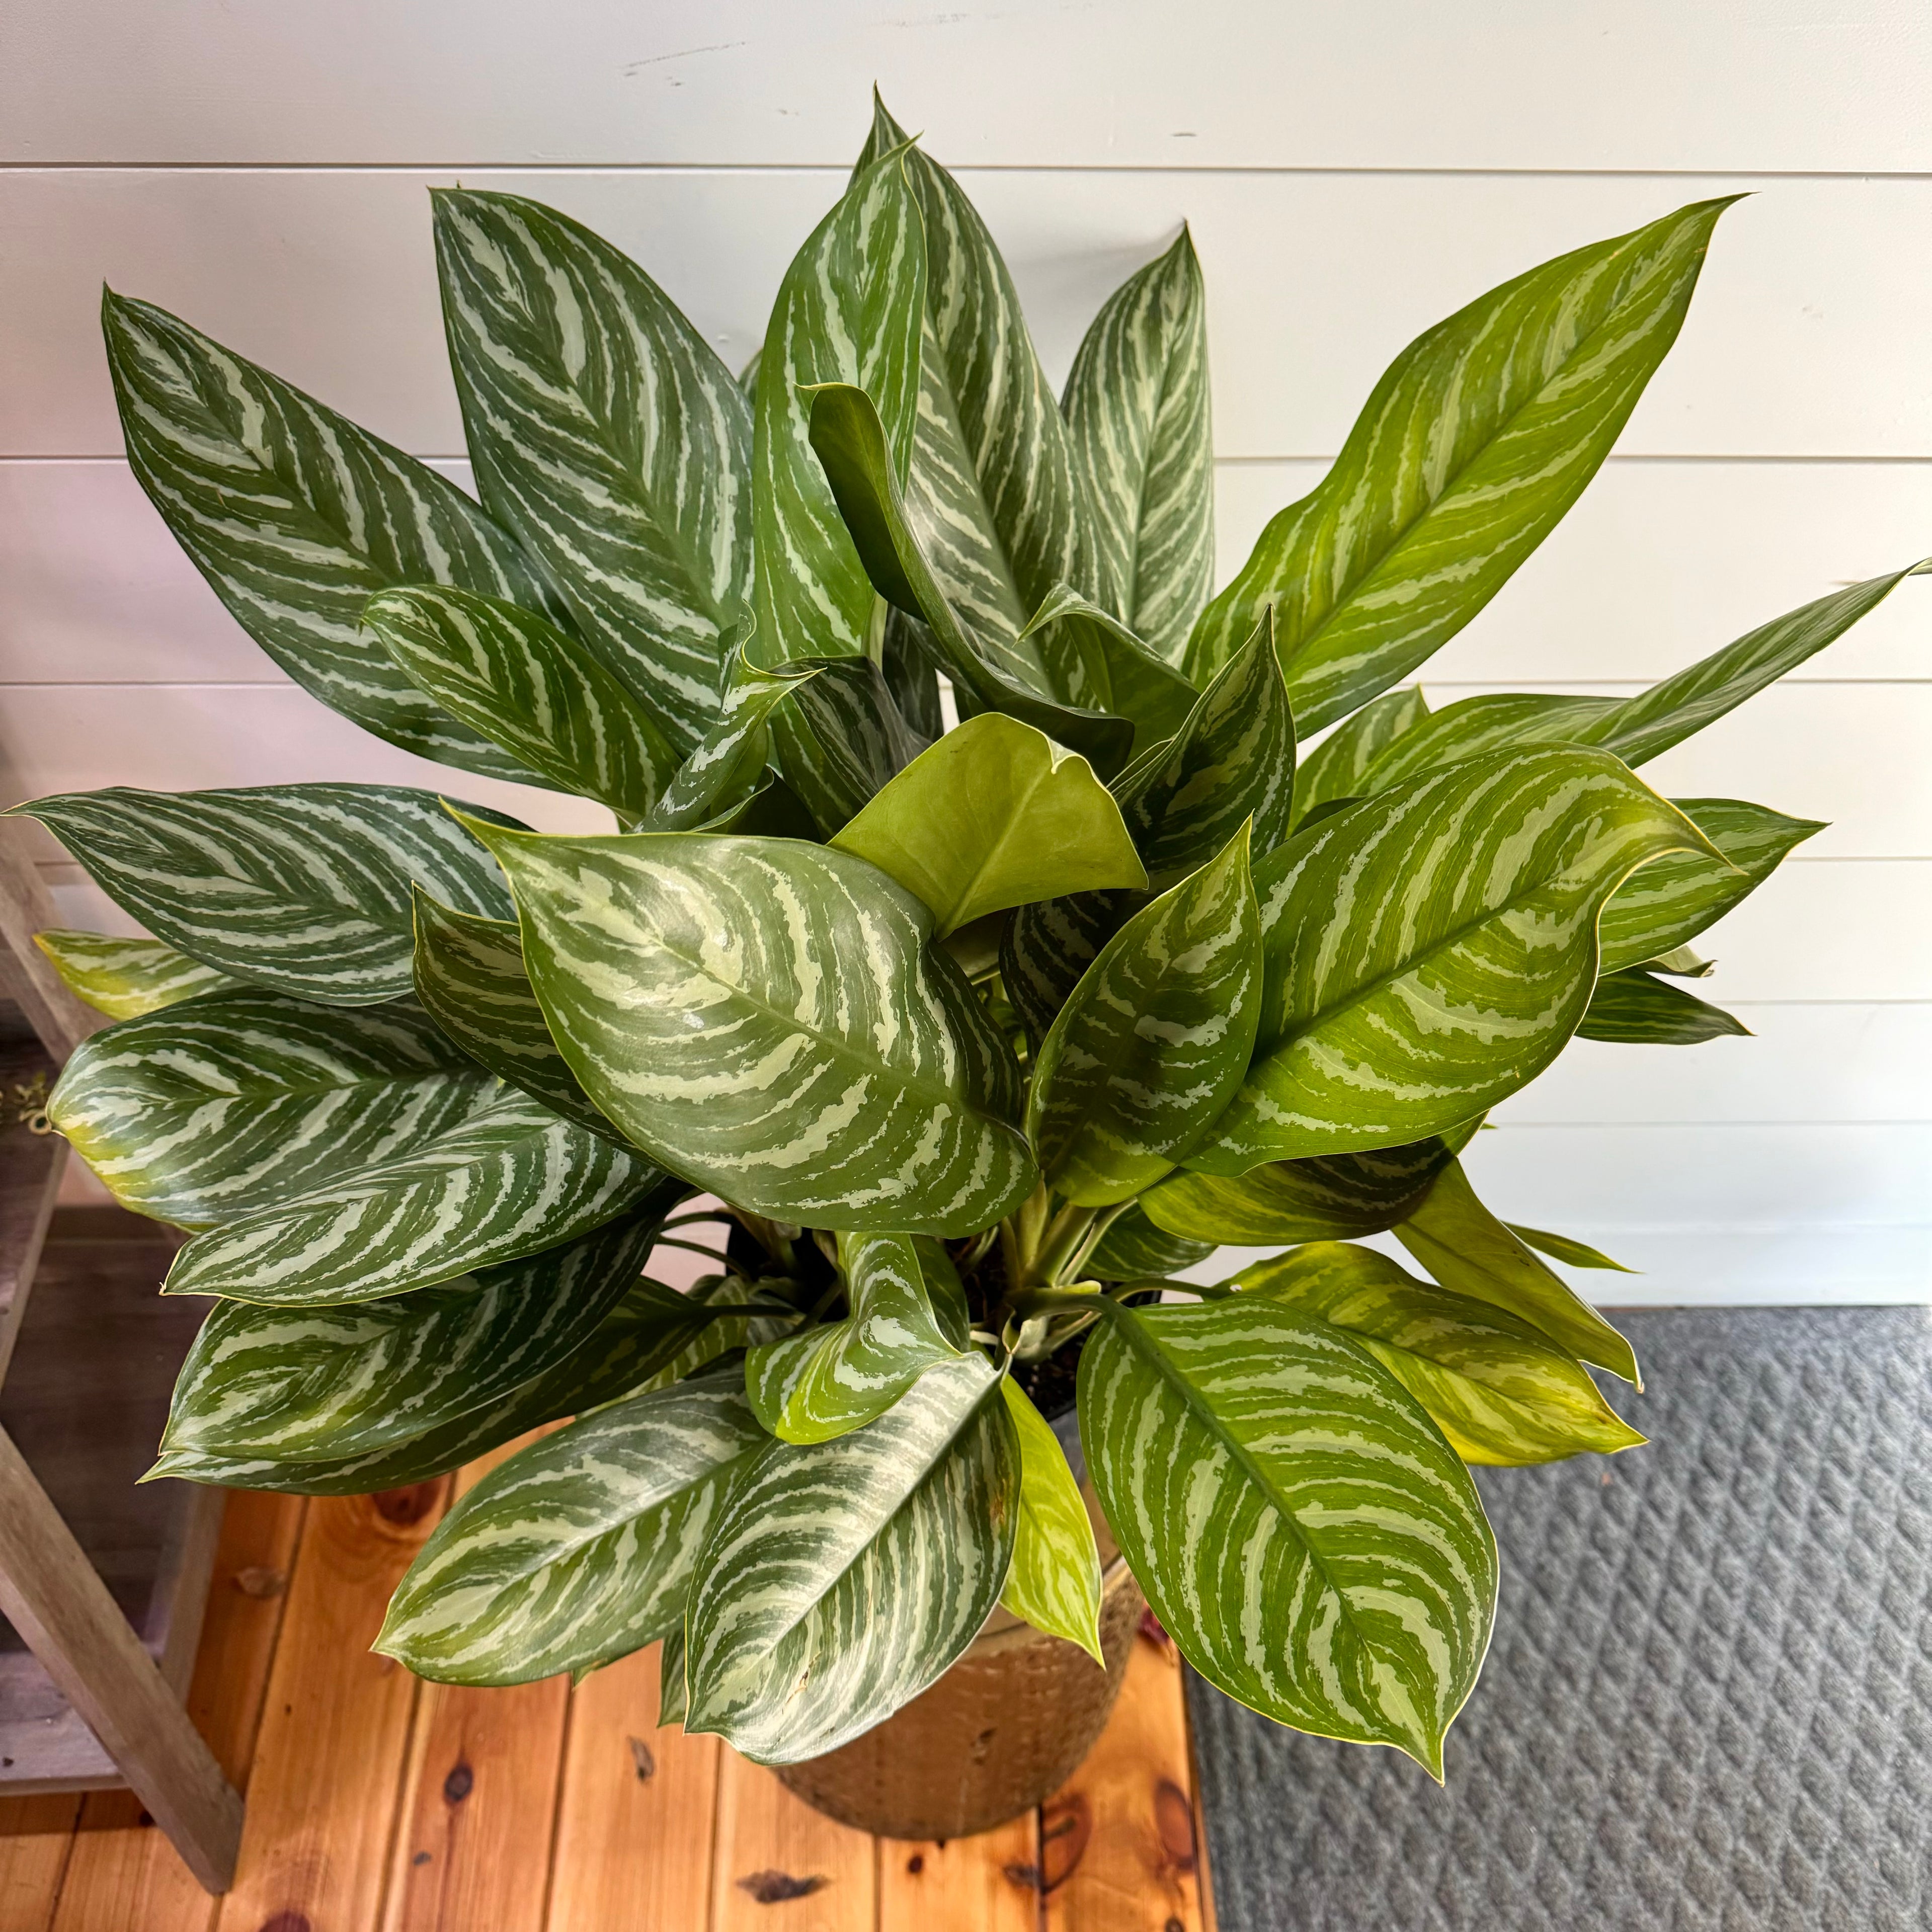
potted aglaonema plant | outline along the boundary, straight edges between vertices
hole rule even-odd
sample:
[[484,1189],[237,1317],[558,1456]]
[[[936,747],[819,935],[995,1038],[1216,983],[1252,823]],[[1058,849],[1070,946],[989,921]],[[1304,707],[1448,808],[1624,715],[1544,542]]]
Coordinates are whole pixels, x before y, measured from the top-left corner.
[[[518,196],[455,190],[434,206],[448,338],[480,500],[167,314],[110,294],[106,345],[134,472],[220,599],[292,678],[382,739],[464,771],[583,795],[615,815],[608,836],[549,836],[434,793],[353,784],[58,796],[26,806],[152,938],[43,935],[69,984],[117,1018],[67,1069],[52,1118],[122,1202],[188,1232],[166,1292],[216,1298],[178,1383],[157,1474],[326,1496],[422,1481],[560,1418],[452,1508],[397,1591],[378,1647],[424,1676],[478,1685],[586,1672],[661,1640],[664,1712],[778,1767],[818,1803],[888,1833],[954,1835],[1030,1804],[1071,1769],[1103,1721],[1141,1591],[1198,1672],[1283,1724],[1406,1751],[1432,1772],[1485,1655],[1497,1556],[1468,1465],[1527,1463],[1636,1444],[1590,1372],[1637,1382],[1628,1342],[1546,1262],[1612,1266],[1578,1242],[1499,1222],[1457,1159],[1488,1112],[1582,1037],[1686,1045],[1743,1029],[1683,986],[1707,970],[1688,944],[1817,827],[1750,802],[1658,796],[1636,771],[1823,646],[1889,592],[1896,575],[1837,590],[1636,697],[1480,696],[1432,712],[1404,680],[1481,608],[1577,497],[1677,332],[1723,202],[1700,203],[1530,270],[1419,338],[1390,367],[1330,471],[1211,596],[1211,448],[1202,278],[1186,234],[1106,302],[1055,404],[990,236],[956,183],[880,111],[850,184],[787,272],[756,368],[736,381],[643,270],[573,220]],[[682,1292],[645,1271],[659,1244],[705,1250],[712,1272]],[[1222,1243],[1276,1251],[1216,1286],[1177,1280]]]

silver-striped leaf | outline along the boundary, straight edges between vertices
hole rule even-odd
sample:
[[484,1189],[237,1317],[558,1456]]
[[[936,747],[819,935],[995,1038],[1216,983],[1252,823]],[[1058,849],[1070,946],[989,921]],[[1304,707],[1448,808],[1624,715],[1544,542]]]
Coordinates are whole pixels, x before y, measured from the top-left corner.
[[968,719],[919,754],[831,839],[833,847],[868,860],[919,897],[934,914],[936,934],[943,938],[992,913],[1088,889],[1145,886],[1147,875],[1117,803],[1087,763],[1028,724],[993,712]]
[[[866,806],[876,794],[926,748],[928,741],[907,724],[894,702],[884,671],[868,658],[813,660],[811,674],[790,677],[782,699],[767,715],[778,765],[790,789],[806,806],[821,837],[829,839]],[[799,660],[783,667],[788,672],[799,669]]]
[[1073,458],[1095,523],[1108,602],[1168,662],[1178,664],[1212,586],[1214,474],[1204,289],[1186,225],[1166,253],[1136,273],[1104,304],[1079,346],[1062,402]]
[[719,1733],[742,1754],[764,1764],[796,1762],[832,1750],[884,1719],[934,1681],[971,1641],[998,1601],[1010,1569],[1016,1534],[1018,1453],[998,1376],[976,1350],[928,1371],[893,1407],[866,1427],[813,1446],[770,1442],[737,1485],[700,1559],[687,1615],[688,1731]]
[[514,759],[444,711],[405,676],[361,625],[362,607],[374,592],[400,584],[450,584],[558,615],[562,610],[539,570],[511,536],[446,478],[158,308],[107,292],[102,311],[108,358],[132,470],[170,530],[237,622],[291,677],[326,704],[381,738],[423,757],[494,778],[526,782],[531,775]]
[[1368,772],[1397,739],[1420,727],[1431,715],[1420,689],[1411,686],[1387,692],[1347,717],[1315,746],[1300,754],[1294,778],[1294,820],[1298,826],[1317,811],[1366,795]]
[[1299,726],[1310,734],[1383,692],[1431,655],[1482,608],[1562,517],[1599,466],[1682,325],[1714,222],[1733,197],[1691,205],[1636,231],[1567,254],[1492,290],[1412,343],[1381,378],[1334,464],[1312,494],[1272,520],[1239,574],[1204,610],[1190,642],[1186,668],[1198,682],[1247,637],[1265,605],[1275,606],[1279,645]]
[[495,1103],[496,1084],[410,1001],[346,1010],[310,1005],[257,989],[241,988],[131,1018],[82,1043],[70,1058],[48,1104],[52,1124],[124,1207],[189,1228],[214,1226],[295,1200],[365,1168],[405,1155],[475,1119]]
[[1252,1052],[1261,1010],[1262,951],[1259,915],[1250,874],[1246,826],[1215,858],[1135,914],[1103,949],[1055,1018],[1034,1060],[1027,1125],[1048,1185],[1066,1202],[1097,1208],[1130,1201],[1167,1174],[1214,1124],[1242,1082]]
[[1624,1044],[1692,1045],[1727,1036],[1750,1036],[1750,1030],[1732,1015],[1651,974],[1633,968],[1600,976],[1577,1030],[1578,1038]]
[[1184,728],[1198,696],[1191,683],[1124,623],[1066,584],[1051,590],[1020,632],[1020,641],[1034,644],[1054,687],[1070,704],[1127,718],[1136,726],[1135,747],[1137,752],[1172,736]]
[[236,990],[242,982],[154,939],[56,928],[34,934],[34,942],[71,992],[116,1021],[130,1018],[212,992]]
[[712,349],[652,279],[623,253],[570,218],[523,196],[462,189],[433,190],[436,245],[450,354],[479,494],[494,516],[517,532],[551,571],[592,650],[686,752],[703,735],[716,712],[728,630],[750,596],[752,576],[752,419],[745,394]]
[[[562,1246],[388,1300],[331,1307],[269,1309],[234,1300],[218,1303],[196,1339],[177,1380],[162,1447],[289,1460],[346,1459],[399,1444],[494,1404],[577,1352],[635,1282],[668,1204],[660,1204]],[[675,1184],[662,1190],[667,1204],[682,1193]]]
[[1080,979],[1127,917],[1144,903],[1144,894],[1128,891],[1084,892],[1022,906],[1008,921],[1000,940],[998,961],[1002,986],[1034,1043],[1041,1042]]
[[364,620],[404,673],[450,712],[512,753],[528,770],[556,789],[595,798],[624,819],[635,821],[649,812],[680,762],[668,740],[620,682],[582,644],[532,611],[455,590],[414,587],[380,593],[366,605]]
[[1012,1563],[1000,1600],[1003,1607],[1038,1629],[1081,1646],[1104,1669],[1098,1626],[1103,1576],[1092,1522],[1058,1438],[1034,1404],[1009,1376],[1003,1378],[1000,1389],[1013,1424],[1019,1465],[1016,1538]]
[[172,1294],[213,1294],[277,1306],[325,1305],[387,1298],[570,1242],[632,1208],[664,1178],[647,1160],[561,1118],[514,1088],[503,1088],[463,1120],[432,1138],[418,1138],[400,1156],[364,1168],[282,1204],[245,1216],[195,1238],[176,1256],[163,1291]]
[[1494,1306],[1420,1281],[1378,1251],[1340,1242],[1322,1242],[1251,1265],[1226,1285],[1316,1316],[1354,1336],[1416,1398],[1466,1462],[1513,1466],[1545,1462],[1586,1452],[1610,1454],[1647,1439],[1615,1414],[1581,1363],[1530,1324]]
[[1598,974],[1598,916],[1609,896],[1638,866],[1667,851],[1709,849],[1696,827],[1606,753],[1554,746],[1497,754],[1434,772],[1311,826],[1256,868],[1264,934],[1266,987],[1256,1055],[1241,1090],[1189,1165],[1211,1174],[1239,1174],[1263,1162],[1408,1143],[1486,1112],[1550,1064],[1581,1019]]
[[1171,1234],[1154,1223],[1144,1211],[1144,1203],[1135,1203],[1112,1221],[1083,1265],[1086,1275],[1103,1282],[1167,1278],[1208,1256],[1222,1241],[1218,1230],[1213,1240],[1203,1241]]
[[930,1367],[956,1358],[960,1348],[941,1330],[914,1238],[895,1234],[847,1234],[838,1243],[849,1312],[844,1318],[753,1347],[746,1359],[746,1388],[759,1421],[769,1432],[788,1442],[803,1444],[828,1441],[872,1421],[892,1406]]
[[[251,985],[320,1004],[352,1006],[393,1000],[411,991],[413,884],[459,911],[506,918],[513,909],[500,876],[484,850],[433,794],[388,785],[314,784],[170,794],[118,788],[46,797],[13,809],[45,825],[119,907],[182,953]],[[471,806],[474,818],[502,826],[517,821]]]
[[1356,789],[1360,794],[1372,794],[1423,772],[1474,757],[1532,743],[1590,742],[1593,730],[1619,701],[1600,696],[1558,694],[1484,694],[1452,703],[1430,714],[1390,744],[1360,780]]
[[782,1220],[854,1229],[964,1235],[992,1224],[1025,1198],[1038,1177],[1016,1119],[1018,1075],[1011,1052],[956,967],[928,941],[932,916],[919,902],[862,859],[795,840],[680,834],[572,839],[483,830],[510,875],[521,911],[525,959],[552,1034],[593,1102],[668,1169],[740,1206]]
[[1082,1441],[1106,1518],[1160,1620],[1193,1667],[1228,1694],[1278,1721],[1322,1736],[1396,1746],[1440,1779],[1443,1735],[1473,1688],[1489,1640],[1498,1582],[1495,1544],[1468,1473],[1416,1400],[1364,1347],[1328,1324],[1252,1295],[1118,1312],[1102,1322],[1080,1360],[1078,1397]]
[[680,1627],[697,1561],[733,1487],[768,1445],[735,1374],[728,1372],[620,1402],[530,1445],[484,1475],[439,1524],[397,1587],[374,1648],[433,1682],[506,1686],[596,1669]]

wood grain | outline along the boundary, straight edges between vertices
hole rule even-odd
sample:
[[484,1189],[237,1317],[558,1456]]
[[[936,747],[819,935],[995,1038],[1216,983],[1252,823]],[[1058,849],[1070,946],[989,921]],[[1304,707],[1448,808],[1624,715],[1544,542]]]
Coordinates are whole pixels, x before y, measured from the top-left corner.
[[717,1814],[712,1932],[771,1932],[778,1905],[784,1907],[784,1932],[862,1932],[875,1924],[880,1842],[839,1825],[807,1806],[783,1786],[772,1773],[727,1751],[722,1756]]
[[1007,1824],[970,1838],[942,1843],[878,1842],[878,1932],[1037,1932],[1040,1904],[1039,1814],[1031,1811]]
[[52,1794],[0,1801],[0,1932],[48,1932],[56,1906],[82,1803],[78,1795]]

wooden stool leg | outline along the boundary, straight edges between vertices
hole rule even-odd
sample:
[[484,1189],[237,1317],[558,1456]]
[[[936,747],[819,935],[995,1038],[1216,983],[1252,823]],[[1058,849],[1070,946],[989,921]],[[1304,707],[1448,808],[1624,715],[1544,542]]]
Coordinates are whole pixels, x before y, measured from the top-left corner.
[[14,1444],[0,1429],[0,1606],[62,1693],[90,1726],[197,1879],[211,1892],[226,1891],[233,1876],[242,1822],[243,1804]]

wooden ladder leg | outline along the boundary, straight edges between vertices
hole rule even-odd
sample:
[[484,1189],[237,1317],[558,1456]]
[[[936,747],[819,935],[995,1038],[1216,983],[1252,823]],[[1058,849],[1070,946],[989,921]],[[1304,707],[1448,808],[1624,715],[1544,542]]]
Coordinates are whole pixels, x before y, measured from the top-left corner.
[[244,1814],[242,1803],[9,1436],[0,1429],[0,1606],[58,1687],[94,1732],[150,1814],[171,1840],[196,1877],[212,1892],[225,1892],[232,1881]]

